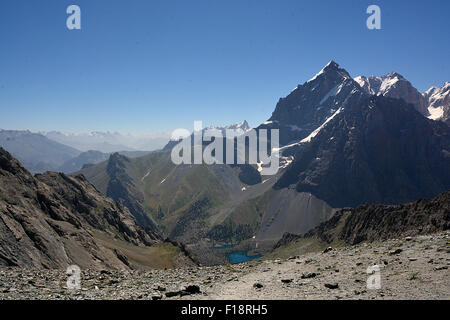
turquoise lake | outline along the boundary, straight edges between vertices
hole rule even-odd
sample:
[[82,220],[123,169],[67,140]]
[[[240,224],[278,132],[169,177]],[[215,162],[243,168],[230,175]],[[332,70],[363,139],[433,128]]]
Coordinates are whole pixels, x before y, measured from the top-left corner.
[[227,254],[227,257],[230,263],[233,264],[240,263],[248,261],[262,257],[262,255],[260,255],[248,256],[246,252],[244,251],[237,251]]

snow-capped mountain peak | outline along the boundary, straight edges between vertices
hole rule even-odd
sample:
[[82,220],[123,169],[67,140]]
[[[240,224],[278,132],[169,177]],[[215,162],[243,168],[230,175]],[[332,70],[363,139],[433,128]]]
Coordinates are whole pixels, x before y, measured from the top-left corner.
[[345,101],[356,95],[365,95],[364,92],[352,78],[347,71],[339,66],[335,61],[331,60],[325,67],[311,79],[296,87],[290,94],[285,97],[280,99],[270,119],[259,126],[260,129],[280,129],[280,146],[285,146],[294,144],[306,138],[317,129],[339,109]]
[[364,91],[372,95],[384,96],[392,98],[402,99],[409,103],[413,104],[418,111],[424,115],[428,115],[427,105],[426,100],[418,90],[412,86],[412,84],[397,72],[391,72],[382,76],[373,76],[367,77],[363,76],[359,76],[354,79]]
[[250,130],[250,127],[247,121],[245,119],[243,122],[236,124],[229,125],[224,128],[226,129],[237,130],[241,130],[246,131]]
[[350,76],[346,70],[342,68],[333,60],[332,60],[323,68],[322,68],[320,72],[316,74],[313,78],[309,79],[306,83],[312,82],[318,78],[322,75],[329,73],[333,73],[338,74],[343,78],[350,78]]
[[242,133],[244,133],[249,130],[251,129],[247,121],[245,120],[239,123],[228,125],[222,127],[210,125],[211,126],[206,126],[203,130],[209,129],[209,130],[213,129],[221,131],[225,134],[225,131],[228,130],[233,130],[242,131]]

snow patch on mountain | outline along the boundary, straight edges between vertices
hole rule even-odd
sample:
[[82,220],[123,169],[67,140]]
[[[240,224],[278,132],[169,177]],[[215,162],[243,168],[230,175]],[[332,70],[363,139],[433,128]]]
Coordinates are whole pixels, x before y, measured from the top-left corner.
[[434,120],[439,120],[443,117],[444,113],[444,111],[443,107],[437,107],[435,108],[430,106],[429,108],[428,106],[428,110],[430,114],[428,117],[429,119]]
[[322,99],[319,104],[321,105],[326,101],[332,96],[334,96],[338,94],[342,88],[342,87],[344,83],[341,83],[330,90]]
[[344,109],[341,107],[336,111],[329,117],[317,128],[309,135],[305,138],[300,141],[289,144],[279,148],[274,148],[273,151],[277,151],[279,152],[293,147],[302,144],[310,142],[327,124],[330,121]]
[[[323,69],[312,78],[307,81],[306,83],[309,83],[315,80],[320,76],[323,74],[325,74],[329,69],[333,69],[337,71],[344,79],[350,77],[348,73],[338,65],[335,61],[331,60]],[[312,89],[312,90],[313,91],[315,88]]]
[[300,141],[302,143],[310,142],[326,125],[329,121],[330,121],[343,110],[343,108],[339,108],[333,115],[326,119],[326,120],[321,126],[316,129],[309,135],[305,138]]
[[432,87],[423,93],[424,98],[428,101],[428,110],[430,114],[428,118],[434,120],[440,120],[445,121],[450,118],[450,82],[446,82],[441,88],[436,87]]

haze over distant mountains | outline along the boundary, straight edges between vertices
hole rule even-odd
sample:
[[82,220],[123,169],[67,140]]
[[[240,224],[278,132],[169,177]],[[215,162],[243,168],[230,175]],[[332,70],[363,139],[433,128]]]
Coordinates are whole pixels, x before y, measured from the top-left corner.
[[0,129],[0,146],[18,158],[25,167],[32,172],[42,172],[50,170],[56,170],[65,162],[79,155],[81,151],[49,139],[45,136],[27,131],[3,130]]
[[48,132],[39,132],[43,135],[50,139],[82,151],[96,150],[104,153],[108,153],[122,151],[151,151],[161,149],[166,144],[169,139],[169,134],[124,134],[116,132],[105,132],[95,131],[87,133],[68,133],[57,131],[50,131]]
[[[31,173],[41,173],[47,171],[55,171],[69,173],[74,172],[80,169],[85,165],[98,163],[105,160],[109,157],[110,153],[105,153],[95,150],[91,150],[84,152],[48,138],[41,134],[28,131],[4,130],[0,130],[0,146],[4,148],[20,161]],[[149,151],[137,151],[132,150],[128,151],[119,151],[120,153],[132,158],[144,155],[149,153]]]

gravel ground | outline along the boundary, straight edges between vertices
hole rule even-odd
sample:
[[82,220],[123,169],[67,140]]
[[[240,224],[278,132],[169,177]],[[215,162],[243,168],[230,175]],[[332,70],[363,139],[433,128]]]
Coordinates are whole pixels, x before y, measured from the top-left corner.
[[[332,248],[327,252],[318,252],[294,257],[284,260],[258,260],[236,265],[143,271],[81,270],[81,289],[67,289],[67,273],[62,270],[33,270],[13,268],[0,268],[0,299],[197,299],[446,299],[450,299],[450,232],[433,235],[399,239],[347,247]],[[366,282],[369,276],[366,269],[375,264],[379,266],[379,273],[371,274],[375,278],[379,275],[381,289],[369,289]]]

